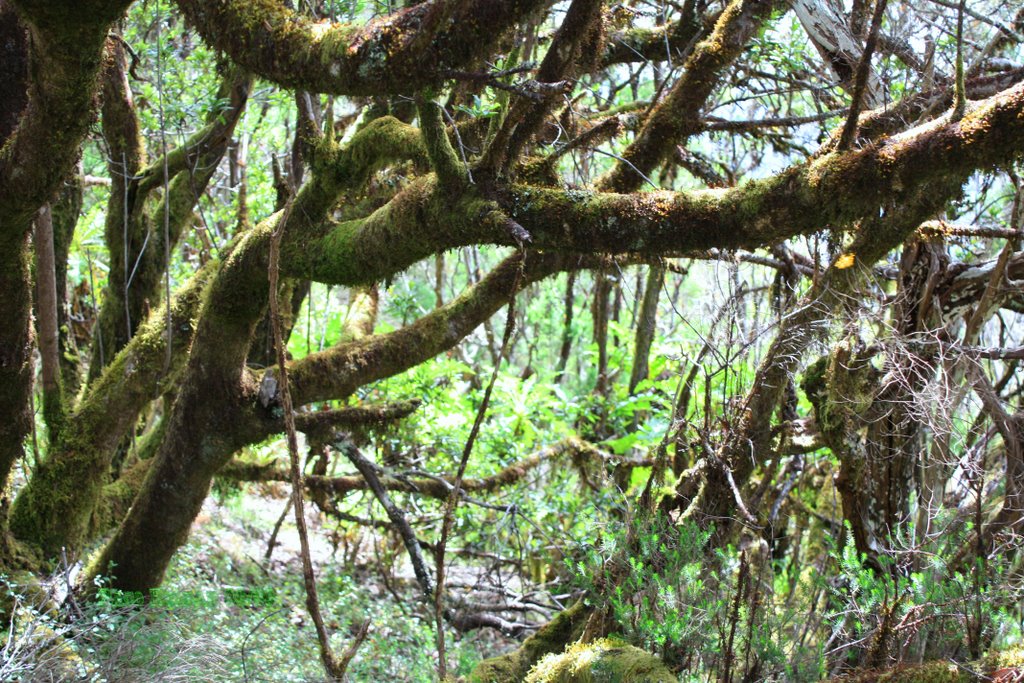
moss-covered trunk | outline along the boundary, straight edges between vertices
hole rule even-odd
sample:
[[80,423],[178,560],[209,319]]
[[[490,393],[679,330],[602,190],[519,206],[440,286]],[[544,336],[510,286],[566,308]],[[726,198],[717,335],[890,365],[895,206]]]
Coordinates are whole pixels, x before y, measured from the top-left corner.
[[7,242],[0,241],[0,292],[0,318],[3,322],[0,334],[0,485],[4,485],[16,461],[23,456],[23,441],[31,431],[32,423],[30,404],[33,371],[32,360],[33,341],[30,323],[32,309],[30,272],[27,233],[23,232],[24,238]]
[[112,575],[112,586],[123,590],[146,591],[159,585],[174,553],[185,541],[207,495],[215,473],[237,449],[246,444],[241,427],[248,409],[255,404],[259,388],[252,375],[244,369],[249,344],[267,298],[265,245],[270,226],[264,225],[244,237],[217,273],[200,311],[199,323],[178,394],[168,417],[165,434],[131,510],[90,570],[90,575]]
[[[3,485],[22,448],[22,440],[30,429],[29,410],[31,379],[31,285],[26,242],[31,223],[38,209],[53,198],[78,156],[80,144],[88,129],[94,85],[109,24],[117,18],[128,4],[127,0],[67,2],[48,2],[21,0],[2,7],[4,31],[15,38],[4,45],[14,49],[12,77],[4,84],[14,90],[13,104],[5,103],[4,140],[0,153],[0,292],[0,315],[4,325],[0,326],[0,475]],[[21,87],[17,76],[23,63],[19,28],[13,27],[8,9],[11,4],[17,9],[30,37],[27,43],[27,87]],[[7,129],[15,118],[18,125],[8,134]],[[20,99],[22,92],[26,95],[23,108]]]
[[198,273],[176,296],[172,306],[171,366],[167,367],[167,336],[164,317],[159,312],[142,328],[126,349],[116,356],[99,380],[93,383],[69,417],[65,430],[16,499],[11,514],[11,528],[17,537],[40,548],[48,556],[56,556],[64,546],[74,553],[88,538],[89,521],[109,476],[110,464],[118,446],[134,426],[140,412],[160,391],[161,382],[180,366],[192,338],[191,321],[198,307],[201,293],[215,265],[211,264]]
[[546,655],[561,653],[567,645],[577,640],[582,635],[591,611],[580,601],[558,614],[546,625],[529,638],[518,648],[509,653],[483,661],[474,670],[470,678],[473,683],[515,683],[523,681],[535,663]]

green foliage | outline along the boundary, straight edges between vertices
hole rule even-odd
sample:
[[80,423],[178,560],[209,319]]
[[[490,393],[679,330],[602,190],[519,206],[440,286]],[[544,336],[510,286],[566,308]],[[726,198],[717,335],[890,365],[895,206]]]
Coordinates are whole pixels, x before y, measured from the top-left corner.
[[[895,647],[895,643],[872,641],[869,636],[889,627],[899,634],[901,624],[914,623],[914,635],[926,644],[925,659],[941,658],[960,651],[973,652],[976,656],[991,646],[1001,650],[1021,643],[1020,623],[1016,616],[1024,591],[1013,576],[1014,563],[1001,554],[967,561],[960,567],[951,564],[948,552],[929,552],[927,547],[912,548],[903,554],[881,553],[869,561],[848,542],[840,549],[833,548],[831,552],[839,570],[839,581],[821,580],[821,587],[830,594],[834,607],[828,619],[834,632],[845,632],[849,641],[860,644],[847,650],[847,659],[855,664],[876,648]],[[968,523],[963,530],[938,541],[947,547],[960,547],[969,540],[972,529]],[[905,533],[912,539],[914,531],[912,525]]]
[[704,656],[714,657],[723,644],[713,635],[715,623],[721,621],[728,606],[720,582],[706,572],[703,549],[711,533],[691,524],[673,525],[659,516],[651,520],[635,521],[633,531],[613,530],[602,535],[597,544],[580,547],[579,555],[568,562],[577,586],[584,590],[593,605],[610,613],[625,639],[642,647],[668,655],[666,661],[679,663],[671,653],[698,651]]

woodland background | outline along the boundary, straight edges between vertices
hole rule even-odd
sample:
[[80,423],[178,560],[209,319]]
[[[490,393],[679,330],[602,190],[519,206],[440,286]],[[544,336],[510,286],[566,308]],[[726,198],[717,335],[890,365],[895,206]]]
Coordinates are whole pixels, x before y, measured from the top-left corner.
[[212,0],[0,0],[0,439],[3,680],[323,680],[618,681],[1019,680],[1024,619],[1024,484],[1022,184],[1018,159],[1024,148],[1024,12],[1017,3],[943,0],[516,1]]

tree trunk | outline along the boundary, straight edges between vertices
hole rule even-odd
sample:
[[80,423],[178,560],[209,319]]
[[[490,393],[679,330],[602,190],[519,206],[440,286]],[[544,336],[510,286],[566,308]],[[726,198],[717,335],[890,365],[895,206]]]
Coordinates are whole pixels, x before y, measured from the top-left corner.
[[58,300],[54,246],[54,229],[51,208],[48,204],[41,207],[35,222],[35,240],[38,344],[40,352],[43,400],[43,414],[49,431],[51,443],[59,438],[64,416],[64,403],[60,367],[60,343],[58,325]]
[[[32,415],[30,409],[30,398],[33,376],[33,365],[32,361],[33,339],[31,323],[32,302],[27,231],[22,231],[24,238],[12,241],[0,240],[0,299],[0,318],[3,322],[0,333],[0,414],[3,418],[0,422],[0,482],[5,486],[11,470],[23,454],[23,441],[32,429]],[[18,232],[0,224],[0,235]]]
[[629,394],[633,394],[640,382],[647,378],[650,352],[656,330],[656,320],[658,303],[664,282],[665,272],[664,265],[650,266],[635,336],[634,351],[634,356],[629,385]]
[[564,300],[564,315],[562,337],[554,382],[558,384],[563,380],[571,351],[572,343],[572,328],[575,302],[574,289],[577,274],[577,270],[572,270],[567,275]]

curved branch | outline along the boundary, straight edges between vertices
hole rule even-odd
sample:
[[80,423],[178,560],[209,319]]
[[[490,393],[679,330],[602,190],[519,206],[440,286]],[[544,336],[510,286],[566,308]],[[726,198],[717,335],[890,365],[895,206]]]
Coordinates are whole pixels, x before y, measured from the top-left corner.
[[[657,192],[624,194],[519,186],[494,193],[505,214],[528,231],[534,248],[584,253],[680,254],[715,248],[756,248],[828,228],[844,228],[877,216],[883,208],[914,201],[918,190],[935,182],[963,184],[973,171],[1012,160],[1024,149],[1024,84],[1020,84],[974,106],[961,122],[935,121],[854,151],[826,154],[789,168],[773,176],[731,188],[682,192]],[[500,219],[494,203],[468,191],[455,198],[440,190],[433,175],[413,182],[384,206],[366,218],[314,227],[282,245],[282,267],[290,276],[348,285],[378,282],[443,249],[482,243],[518,246],[517,240]]]
[[312,354],[292,364],[289,373],[297,405],[347,396],[366,383],[394,375],[429,359],[450,348],[508,303],[518,272],[522,269],[520,288],[544,278],[560,270],[579,267],[578,258],[564,255],[528,252],[525,258],[517,254],[506,259],[477,284],[469,288],[453,301],[427,314],[415,322],[391,333],[373,336]]
[[[754,246],[832,226],[847,226],[879,214],[880,207],[919,206],[915,198],[927,187],[941,186],[939,201],[976,169],[1013,158],[1024,145],[1024,85],[976,106],[956,124],[938,122],[853,152],[830,154],[745,187],[718,191],[621,195],[523,188],[501,197],[506,213],[533,233],[535,245],[562,251],[528,255],[523,282],[566,267],[577,267],[565,253],[628,252],[654,254],[718,246]],[[250,337],[267,296],[264,280],[267,238],[275,218],[246,236],[219,273],[203,308],[183,387],[170,418],[168,433],[133,509],[91,571],[108,572],[116,565],[115,586],[142,591],[157,585],[175,550],[184,541],[216,472],[244,442],[245,431],[224,432],[221,425],[249,420],[256,396],[255,376],[243,370]],[[466,192],[456,199],[437,191],[433,175],[415,182],[367,219],[321,228],[345,183],[366,172],[353,144],[326,157],[346,162],[316,161],[312,180],[300,191],[282,249],[282,274],[347,284],[374,281],[446,247],[477,242],[508,244],[516,240],[499,220],[482,220],[497,213],[494,202]],[[508,298],[519,256],[512,258],[481,284],[488,296],[464,296],[402,330],[330,350],[295,363],[292,378],[297,404],[350,394],[357,387],[447,349]],[[868,263],[894,234],[867,234],[857,259]],[[378,148],[370,158],[385,163]],[[394,153],[407,158],[409,148]]]
[[[338,409],[296,413],[295,418],[297,430],[310,435],[329,435],[337,429],[363,429],[386,425],[406,417],[416,411],[420,405],[419,400],[409,400],[381,406],[367,405],[350,406]],[[279,405],[279,397],[271,368],[264,376],[264,380],[261,385],[260,400],[264,408]],[[255,443],[272,434],[282,432],[284,428],[283,416],[275,418],[269,425],[265,425],[255,434],[249,435],[250,442]],[[268,387],[274,387],[265,392]]]
[[166,319],[162,313],[155,314],[139,331],[135,337],[111,362],[103,374],[87,390],[76,409],[67,417],[65,430],[16,499],[11,511],[11,528],[17,537],[40,547],[49,555],[58,554],[63,546],[75,550],[85,538],[90,515],[99,500],[99,491],[107,479],[112,459],[118,446],[136,422],[141,411],[160,391],[160,384],[180,367],[192,338],[192,322],[200,303],[201,293],[216,270],[212,262],[191,279],[174,298],[171,309],[173,327],[171,365],[166,367],[167,349]]
[[483,56],[501,34],[531,12],[546,5],[545,0],[473,0],[466,2],[439,0],[421,3],[365,25],[313,21],[285,6],[280,0],[178,0],[179,7],[207,42],[256,74],[286,87],[339,95],[375,95],[408,93],[443,82],[446,70],[458,69]]
[[656,106],[634,141],[622,154],[623,160],[598,182],[602,189],[625,192],[637,189],[643,181],[674,149],[673,145],[685,143],[686,138],[702,129],[701,111],[728,68],[741,54],[747,43],[766,20],[775,4],[775,0],[733,0],[722,13],[711,35],[695,47],[685,64],[685,71],[664,100]]

